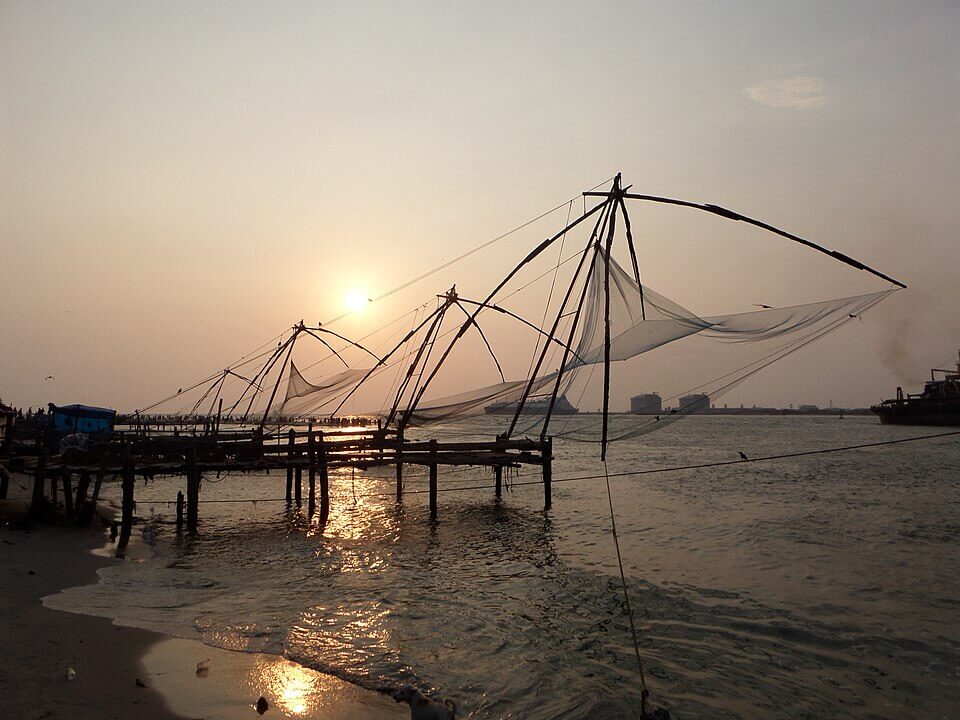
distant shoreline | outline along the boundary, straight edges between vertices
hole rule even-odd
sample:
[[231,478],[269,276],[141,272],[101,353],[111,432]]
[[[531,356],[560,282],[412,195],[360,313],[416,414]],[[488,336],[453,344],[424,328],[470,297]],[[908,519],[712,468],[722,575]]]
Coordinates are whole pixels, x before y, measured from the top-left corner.
[[[732,416],[737,415],[760,416],[873,416],[873,411],[869,408],[822,408],[806,410],[795,409],[757,407],[743,408],[714,408],[683,414],[701,416]],[[635,413],[628,411],[609,413],[613,415],[635,415],[639,417],[660,416],[673,414],[670,408],[666,408],[660,412],[653,412]],[[601,415],[600,411],[579,411],[577,415]]]

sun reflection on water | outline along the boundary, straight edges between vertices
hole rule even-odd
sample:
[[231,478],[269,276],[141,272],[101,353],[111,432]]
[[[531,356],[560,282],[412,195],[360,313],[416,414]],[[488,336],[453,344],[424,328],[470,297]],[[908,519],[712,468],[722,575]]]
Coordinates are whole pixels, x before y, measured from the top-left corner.
[[335,692],[335,679],[306,668],[284,659],[271,656],[263,656],[252,672],[249,681],[250,685],[263,694],[274,707],[291,717],[300,717],[309,716],[323,706],[329,693]]

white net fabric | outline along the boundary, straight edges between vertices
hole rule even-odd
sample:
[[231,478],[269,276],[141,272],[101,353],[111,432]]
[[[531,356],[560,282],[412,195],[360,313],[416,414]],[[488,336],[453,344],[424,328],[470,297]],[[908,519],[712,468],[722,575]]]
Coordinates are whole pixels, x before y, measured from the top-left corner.
[[[751,312],[701,317],[645,285],[641,296],[639,284],[612,258],[609,263],[610,321],[610,362],[619,364],[687,337],[697,336],[716,345],[754,343],[758,346],[750,361],[690,389],[719,397],[754,373],[865,312],[894,291],[890,290],[783,308],[770,308]],[[555,370],[530,380],[509,381],[461,393],[421,401],[411,419],[416,425],[509,410],[503,424],[511,420],[517,403],[527,390],[529,398],[517,430],[524,435],[541,429],[548,403],[530,399],[552,393],[559,373]],[[579,382],[590,382],[595,368],[604,362],[605,295],[606,261],[601,250],[591,270],[574,348],[566,364],[558,392],[563,393]],[[621,439],[648,431],[700,408],[681,404],[661,416],[621,421],[612,439]],[[600,419],[579,417],[574,423],[565,417],[562,424],[573,429],[558,431],[575,439],[596,440]]]
[[289,366],[286,393],[278,414],[298,415],[308,411],[319,411],[356,385],[369,370],[349,368],[316,384],[307,381],[291,359]]

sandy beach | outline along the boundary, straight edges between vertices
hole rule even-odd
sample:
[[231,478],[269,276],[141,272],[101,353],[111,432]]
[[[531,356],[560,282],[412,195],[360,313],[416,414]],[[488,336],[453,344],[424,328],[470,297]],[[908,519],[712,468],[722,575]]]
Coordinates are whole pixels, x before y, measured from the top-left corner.
[[[96,569],[112,561],[94,556],[90,551],[103,544],[99,531],[37,527],[27,530],[13,526],[0,528],[0,649],[0,702],[6,716],[34,720],[48,718],[165,719],[182,717],[170,712],[163,699],[146,681],[140,659],[162,636],[145,630],[116,626],[108,619],[51,610],[43,606],[42,597],[72,586],[97,582]],[[67,668],[76,670],[75,680],[67,680]],[[137,686],[138,677],[147,687]]]
[[[0,693],[4,716],[35,720],[47,718],[117,720],[135,717],[139,720],[197,718],[208,720],[258,716],[254,705],[262,694],[269,701],[268,717],[313,720],[362,720],[368,718],[404,718],[407,713],[383,694],[371,692],[272,655],[237,652],[208,647],[197,640],[171,637],[151,631],[116,624],[109,618],[47,608],[44,598],[56,606],[60,591],[98,582],[97,569],[119,562],[135,562],[150,551],[135,541],[128,550],[128,560],[117,560],[104,547],[109,541],[97,522],[89,529],[34,525],[25,520],[24,488],[11,484],[11,500],[0,500]],[[209,672],[197,673],[197,662],[208,661]],[[73,680],[67,678],[68,667],[76,672]]]

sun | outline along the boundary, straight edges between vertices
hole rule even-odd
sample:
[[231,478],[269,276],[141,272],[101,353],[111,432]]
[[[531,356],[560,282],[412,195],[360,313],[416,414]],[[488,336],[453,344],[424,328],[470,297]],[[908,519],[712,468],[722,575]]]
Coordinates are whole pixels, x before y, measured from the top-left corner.
[[364,290],[355,288],[347,292],[344,296],[343,301],[344,305],[349,312],[359,312],[365,309],[369,301],[367,294]]

